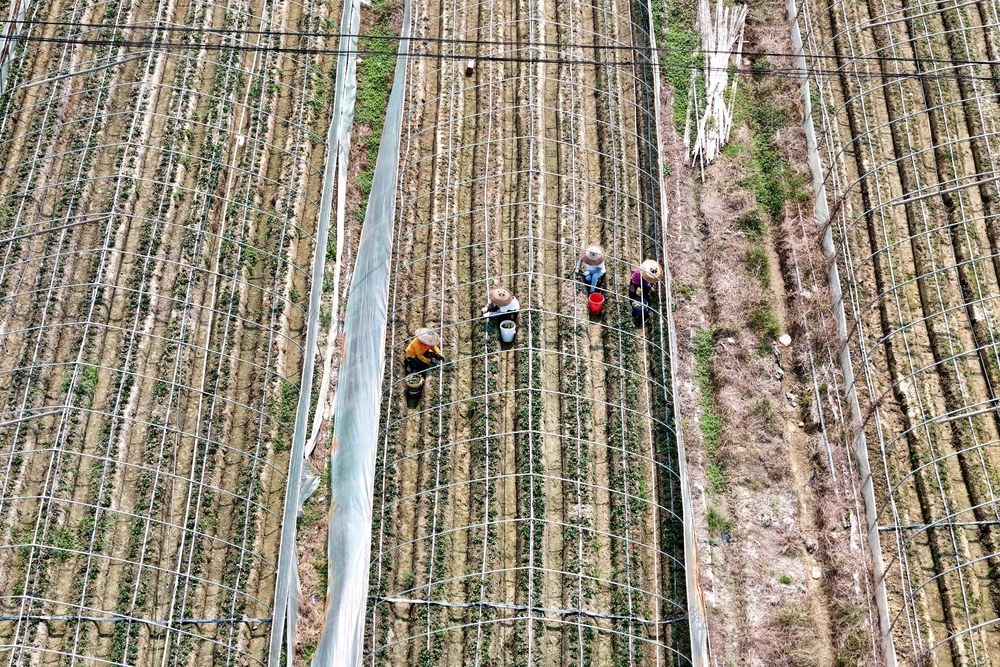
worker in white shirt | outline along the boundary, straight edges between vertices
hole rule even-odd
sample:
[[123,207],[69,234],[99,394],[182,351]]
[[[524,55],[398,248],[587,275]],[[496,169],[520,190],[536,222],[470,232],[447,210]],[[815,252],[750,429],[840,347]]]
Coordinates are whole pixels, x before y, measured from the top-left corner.
[[486,330],[488,330],[491,322],[500,323],[507,320],[516,321],[516,317],[519,310],[519,303],[517,299],[511,291],[501,286],[495,286],[489,290],[487,303],[482,309],[483,317],[487,318]]
[[597,245],[592,245],[587,247],[583,254],[579,256],[575,269],[576,272],[582,275],[589,286],[589,290],[592,295],[596,291],[599,282],[606,272],[605,260],[606,256],[602,247]]

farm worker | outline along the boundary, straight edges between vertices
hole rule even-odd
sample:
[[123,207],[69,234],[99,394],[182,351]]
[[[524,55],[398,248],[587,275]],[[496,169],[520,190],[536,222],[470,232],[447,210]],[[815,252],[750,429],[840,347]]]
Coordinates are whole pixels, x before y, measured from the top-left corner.
[[489,329],[490,323],[495,320],[498,324],[506,320],[516,321],[516,316],[519,310],[519,303],[517,299],[511,291],[501,286],[497,285],[489,290],[487,303],[482,309],[482,314],[487,320],[486,328]]
[[632,273],[629,284],[629,296],[632,302],[633,315],[638,318],[646,313],[653,289],[653,284],[660,280],[663,272],[661,266],[654,260],[648,259],[643,261],[637,269]]
[[592,294],[596,291],[599,280],[606,274],[605,260],[606,256],[602,247],[598,245],[590,245],[578,259],[575,270],[578,273],[582,273],[584,279],[590,286],[590,293]]
[[415,330],[414,337],[405,350],[404,368],[407,373],[422,372],[430,368],[434,361],[445,361],[439,350],[440,338],[436,332],[428,328],[423,327]]

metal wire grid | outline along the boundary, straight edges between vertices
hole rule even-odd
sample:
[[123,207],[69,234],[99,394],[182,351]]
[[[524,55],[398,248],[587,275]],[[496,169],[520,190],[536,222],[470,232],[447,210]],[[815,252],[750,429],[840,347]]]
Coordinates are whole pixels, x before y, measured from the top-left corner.
[[[410,63],[397,235],[394,246],[390,346],[381,452],[377,463],[368,654],[369,664],[487,664],[515,656],[525,664],[688,664],[680,506],[670,407],[667,329],[660,311],[642,328],[633,327],[624,288],[638,258],[662,256],[651,71],[647,60],[633,70],[568,64],[564,66],[480,64],[475,78],[463,78],[464,61]],[[463,4],[453,0],[415,14],[413,35],[472,39],[628,45],[649,42],[643,7],[612,2]],[[421,405],[406,407],[402,396],[401,355],[413,328],[427,322],[441,327],[448,361],[431,372]],[[504,350],[478,319],[479,302],[495,279],[512,287],[521,301],[519,342]],[[571,270],[580,251],[593,240],[608,248],[605,320],[591,321]],[[573,46],[558,53],[572,61],[593,57]],[[542,55],[534,46],[507,50],[502,55]]]
[[[817,124],[833,197],[840,263],[850,301],[851,344],[864,386],[858,387],[876,467],[877,529],[883,537],[892,637],[902,662],[938,661],[972,665],[994,664],[999,658],[996,532],[1000,514],[995,493],[998,422],[996,387],[1000,348],[997,344],[997,282],[1000,271],[995,203],[997,188],[995,84],[975,79],[986,67],[957,64],[979,58],[992,60],[998,25],[995,4],[962,2],[937,5],[894,5],[874,1],[863,3],[802,4],[808,56],[837,56],[837,74],[812,79],[819,96]],[[954,73],[973,75],[971,79],[876,77],[870,75]],[[887,63],[859,59],[874,55],[942,59],[935,64],[897,60]]]
[[[274,37],[254,35],[245,40],[255,51],[202,51],[205,35],[192,36],[190,51],[158,51],[154,32],[147,50],[127,54],[120,46],[19,46],[10,68],[0,124],[3,166],[0,191],[0,343],[2,347],[0,425],[0,659],[7,664],[262,664],[270,615],[287,447],[299,356],[299,330],[304,314],[294,287],[306,282],[318,193],[308,190],[322,172],[322,139],[312,128],[331,83],[313,54],[276,54]],[[32,4],[29,18],[78,22],[135,23],[307,29],[320,21],[317,3],[194,2],[185,3]],[[116,38],[126,33],[103,29],[92,36]],[[47,27],[28,24],[24,34],[41,34]],[[230,34],[217,38],[226,46],[242,39]]]

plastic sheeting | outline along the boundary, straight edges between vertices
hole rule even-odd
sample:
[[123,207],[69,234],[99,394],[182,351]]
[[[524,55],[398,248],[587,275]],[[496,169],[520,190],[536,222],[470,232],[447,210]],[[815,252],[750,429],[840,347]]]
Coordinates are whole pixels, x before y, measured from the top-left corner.
[[[681,492],[684,550],[685,578],[691,643],[691,664],[695,667],[709,667],[708,629],[707,618],[700,583],[700,572],[696,537],[694,532],[693,509],[688,478],[685,446],[682,429],[675,423],[676,445],[678,457],[678,474]],[[658,55],[656,44],[652,2],[647,2],[648,30],[650,42],[650,55],[653,72],[653,105],[656,128],[657,166],[658,172],[663,250],[662,255],[666,283],[665,293],[672,296],[671,281],[667,249],[667,230],[669,219],[663,162],[663,146],[660,115],[661,97]],[[676,333],[672,304],[664,309],[668,325],[671,386],[675,421],[681,413],[676,371],[679,366]]]
[[[847,322],[837,262],[830,262],[827,276],[841,348],[840,359],[851,415],[852,428],[855,436],[854,449],[862,482],[861,491],[865,507],[868,543],[875,573],[875,595],[882,638],[882,646],[886,667],[897,666],[885,578],[885,568],[877,525],[877,511],[867,442],[858,399],[848,337]],[[832,258],[836,253],[825,186],[826,181],[819,155],[811,108],[812,104],[808,78],[803,78],[802,91],[804,123],[803,127],[806,138],[808,159],[812,174],[815,199],[814,214],[819,229],[823,230],[822,243],[823,253]],[[798,24],[798,12],[795,0],[788,0],[787,7],[791,29],[791,39],[795,56],[795,67],[802,72],[807,71],[802,39]]]
[[351,130],[353,122],[357,87],[356,68],[360,21],[360,0],[350,0],[344,7],[340,29],[341,38],[337,69],[334,112],[328,142],[330,149],[324,180],[325,187],[322,195],[320,217],[329,220],[332,204],[332,185],[335,174],[337,197],[336,220],[336,240],[337,246],[332,291],[331,322],[327,335],[327,345],[324,356],[323,371],[312,429],[304,454],[308,458],[313,451],[324,424],[329,417],[328,393],[331,382],[332,362],[337,341],[337,328],[339,323],[340,279],[343,255],[346,206],[347,180],[349,161]]
[[[360,0],[352,0],[344,6],[341,20],[339,52],[335,88],[335,101],[327,141],[328,148],[320,206],[319,225],[330,225],[333,191],[336,182],[337,204],[335,240],[337,244],[331,306],[332,317],[324,353],[323,371],[311,430],[303,452],[304,459],[308,459],[315,448],[320,432],[329,417],[327,407],[334,346],[336,342],[339,307],[340,277],[346,210],[346,196],[351,134],[357,91],[356,66],[360,21]],[[305,468],[297,515],[301,518],[306,501],[319,486],[320,479]],[[327,252],[326,248],[317,248],[317,252]]]
[[[347,157],[356,96],[356,56],[359,26],[359,0],[351,0],[344,8],[341,20],[341,37],[335,87],[335,103],[327,138],[327,153],[312,270],[306,339],[283,514],[268,661],[269,667],[280,667],[283,647],[294,648],[299,599],[299,584],[296,546],[297,540],[297,522],[306,500],[319,485],[319,480],[307,472],[303,475],[305,459],[312,450],[306,447],[307,424],[311,397],[327,251],[335,175],[338,188],[338,201],[343,203],[346,187]],[[342,205],[338,210],[338,241],[342,234]]]
[[328,583],[325,624],[312,666],[352,667],[361,663],[370,568],[371,533],[373,509],[373,485],[384,372],[390,260],[394,222],[406,64],[410,26],[410,0],[404,2],[403,27],[392,88],[346,310],[343,351],[335,403],[334,439],[331,457],[332,479],[328,547]]
[[10,7],[7,23],[3,26],[2,35],[0,35],[0,96],[6,90],[6,82],[15,46],[24,22],[29,0],[14,0]]

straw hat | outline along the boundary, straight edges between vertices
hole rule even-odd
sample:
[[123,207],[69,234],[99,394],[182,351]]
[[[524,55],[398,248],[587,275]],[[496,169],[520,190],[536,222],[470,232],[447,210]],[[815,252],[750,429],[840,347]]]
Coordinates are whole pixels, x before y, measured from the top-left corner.
[[509,305],[513,299],[513,294],[504,287],[498,286],[490,289],[489,294],[489,298],[492,303],[500,307]]
[[597,245],[588,246],[581,258],[584,263],[591,266],[595,266],[600,264],[605,261],[606,256],[603,248]]
[[418,329],[414,332],[417,339],[426,345],[432,346],[436,346],[440,344],[440,337],[436,332],[428,328],[423,327]]
[[640,269],[643,279],[650,283],[658,282],[662,276],[663,271],[659,263],[654,260],[648,259],[641,263]]

